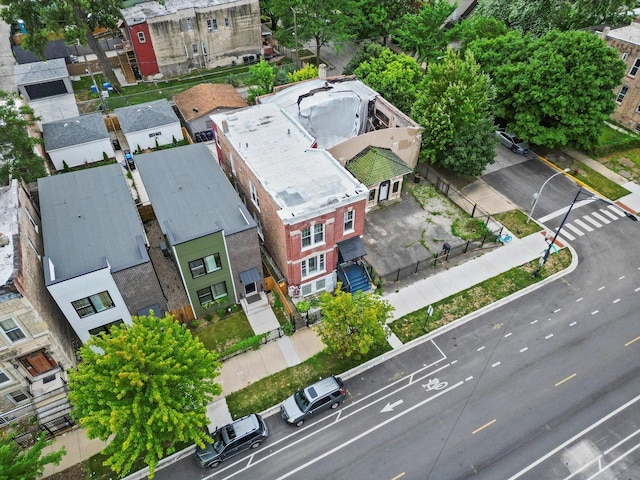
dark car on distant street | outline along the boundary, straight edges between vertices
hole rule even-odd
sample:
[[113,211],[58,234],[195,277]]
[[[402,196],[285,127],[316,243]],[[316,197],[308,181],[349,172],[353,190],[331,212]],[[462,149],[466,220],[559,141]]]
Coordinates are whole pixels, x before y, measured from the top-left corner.
[[112,139],[112,143],[115,150],[121,150],[121,147],[118,139],[114,139],[113,141]]
[[124,156],[125,160],[124,164],[125,168],[127,166],[132,170],[136,169],[134,161],[133,156],[130,151],[131,150],[125,149],[124,152]]
[[524,154],[528,153],[529,149],[529,145],[515,135],[506,131],[502,130],[496,130],[495,133],[501,143],[505,146],[510,149],[515,153],[520,154]]

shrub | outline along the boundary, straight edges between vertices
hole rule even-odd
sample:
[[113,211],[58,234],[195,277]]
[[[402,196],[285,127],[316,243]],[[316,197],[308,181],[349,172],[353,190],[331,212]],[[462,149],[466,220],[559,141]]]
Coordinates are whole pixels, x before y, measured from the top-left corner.
[[281,326],[283,332],[286,336],[290,336],[294,334],[295,332],[295,326],[292,322],[287,322]]
[[251,350],[257,350],[263,341],[266,338],[267,334],[256,335],[247,338],[224,350],[220,354],[220,358],[227,357],[235,353]]

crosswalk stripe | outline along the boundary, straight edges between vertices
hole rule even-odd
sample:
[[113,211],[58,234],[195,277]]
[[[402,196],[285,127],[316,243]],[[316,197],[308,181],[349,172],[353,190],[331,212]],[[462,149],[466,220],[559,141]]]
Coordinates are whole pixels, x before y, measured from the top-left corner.
[[602,215],[596,212],[592,212],[592,215],[600,221],[605,224],[609,224],[612,222],[606,218]]
[[[571,241],[576,239],[576,238],[563,228],[563,229],[558,238],[559,238],[561,242],[563,238],[565,238]],[[567,226],[566,224],[565,227]]]
[[564,227],[569,229],[579,236],[583,236],[585,234],[580,230],[576,228],[576,227],[569,223],[570,224],[565,224],[565,226]]
[[609,205],[607,208],[616,214],[620,217],[621,217],[625,216],[620,207],[615,206],[615,208],[613,205]]
[[600,213],[601,212],[605,215],[606,215],[613,220],[616,220],[620,217],[615,216],[614,214],[609,211],[604,209],[600,209]]
[[594,229],[581,220],[580,219],[576,219],[575,218],[574,223],[581,227],[588,232],[592,232]]
[[602,226],[602,224],[598,223],[598,222],[587,215],[586,215],[582,217],[584,218],[583,219],[594,225],[597,228],[601,228]]

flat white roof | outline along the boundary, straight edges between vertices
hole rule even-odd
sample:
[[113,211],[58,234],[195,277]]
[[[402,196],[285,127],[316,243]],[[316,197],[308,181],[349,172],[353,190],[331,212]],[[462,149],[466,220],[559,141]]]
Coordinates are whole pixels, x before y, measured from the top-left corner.
[[357,196],[364,198],[368,192],[367,188],[348,172],[328,151],[312,147],[315,139],[296,121],[275,103],[267,103],[232,112],[228,114],[217,114],[210,117],[216,123],[219,131],[225,131],[226,136],[264,187],[281,208],[280,217],[286,222],[298,222],[309,216],[315,216],[324,209],[333,209],[339,203],[352,203]]
[[14,179],[11,184],[0,188],[0,233],[9,243],[0,248],[0,286],[5,285],[12,276],[14,272],[14,243],[13,235],[18,234],[18,182]]

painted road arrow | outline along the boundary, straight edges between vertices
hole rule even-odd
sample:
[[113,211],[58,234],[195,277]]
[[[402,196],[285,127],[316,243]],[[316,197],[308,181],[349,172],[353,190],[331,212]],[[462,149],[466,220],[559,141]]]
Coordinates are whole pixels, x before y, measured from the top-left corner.
[[395,409],[394,408],[402,404],[403,402],[403,400],[402,399],[393,403],[389,403],[382,409],[380,413],[391,412]]

